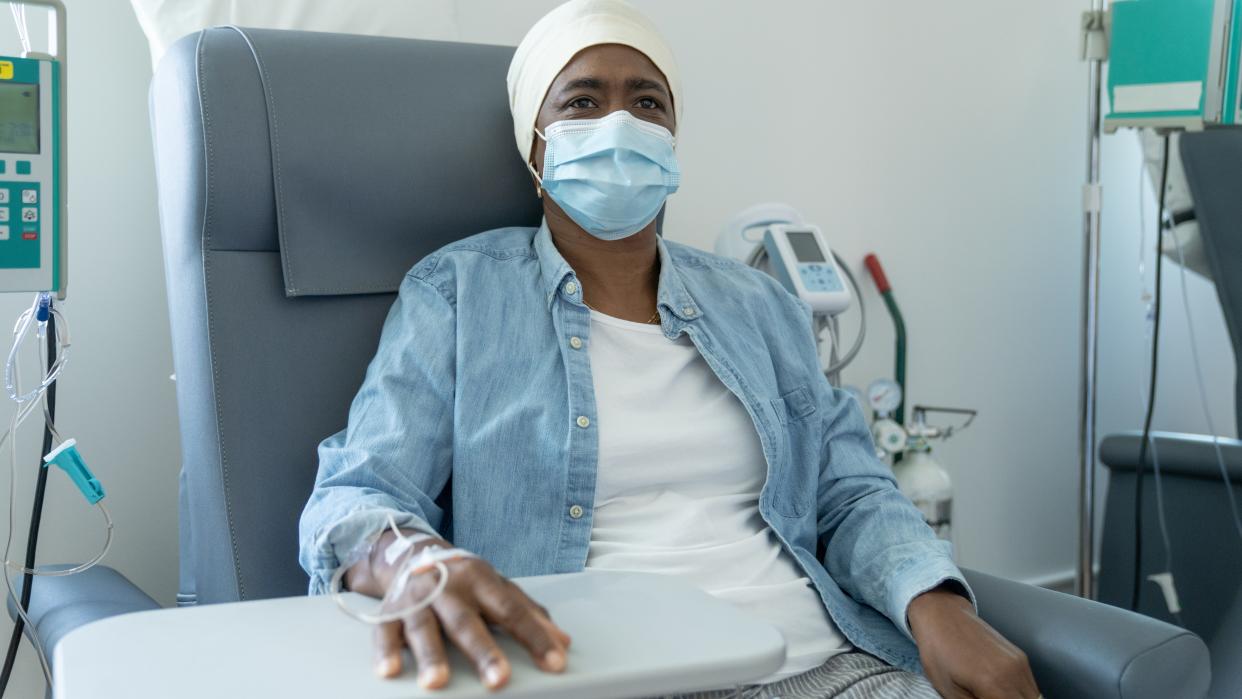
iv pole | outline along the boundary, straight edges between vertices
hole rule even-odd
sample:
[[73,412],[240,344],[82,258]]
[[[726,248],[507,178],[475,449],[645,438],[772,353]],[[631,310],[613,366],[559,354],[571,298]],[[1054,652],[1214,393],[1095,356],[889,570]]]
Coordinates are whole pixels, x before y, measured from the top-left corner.
[[1079,554],[1077,564],[1076,595],[1086,598],[1095,598],[1094,562],[1096,403],[1097,380],[1101,215],[1100,159],[1101,143],[1102,64],[1106,54],[1104,43],[1104,0],[1091,0],[1091,11],[1083,15],[1083,56],[1089,65],[1087,174],[1083,192],[1084,250],[1079,443],[1080,478],[1079,483]]

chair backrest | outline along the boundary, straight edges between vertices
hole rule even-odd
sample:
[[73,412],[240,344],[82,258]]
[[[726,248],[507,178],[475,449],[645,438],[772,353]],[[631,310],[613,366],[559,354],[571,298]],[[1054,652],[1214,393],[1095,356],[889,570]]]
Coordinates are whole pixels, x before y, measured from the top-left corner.
[[297,518],[314,482],[317,442],[344,426],[349,405],[375,349],[381,325],[403,275],[420,257],[449,242],[493,227],[538,224],[540,209],[529,176],[513,144],[503,78],[513,49],[505,47],[329,34],[219,27],[185,37],[170,49],[154,77],[150,98],[182,442],[181,541],[182,603],[221,602],[305,593],[307,579],[297,564]]
[[1185,133],[1179,138],[1181,159],[1194,203],[1196,218],[1234,351],[1237,368],[1235,375],[1236,435],[1242,439],[1242,195],[1242,129],[1218,129],[1195,133]]

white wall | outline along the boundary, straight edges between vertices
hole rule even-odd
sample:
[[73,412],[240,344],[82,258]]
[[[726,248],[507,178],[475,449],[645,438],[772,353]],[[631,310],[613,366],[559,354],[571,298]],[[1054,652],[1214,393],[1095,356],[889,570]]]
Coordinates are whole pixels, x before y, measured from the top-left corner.
[[[1081,253],[1079,202],[1083,171],[1085,68],[1077,59],[1077,19],[1086,2],[1000,3],[984,0],[943,3],[737,2],[635,0],[664,30],[679,56],[687,89],[679,149],[685,183],[670,205],[668,235],[709,249],[720,226],[742,206],[769,200],[787,200],[823,226],[837,249],[858,271],[865,252],[879,253],[904,309],[910,333],[911,401],[979,408],[979,421],[939,450],[957,483],[956,528],[961,562],[1018,579],[1055,576],[1073,567],[1076,533],[1078,336]],[[126,0],[70,0],[70,218],[73,234],[68,314],[73,323],[74,355],[61,384],[61,431],[75,437],[108,490],[118,537],[108,560],[165,605],[174,601],[176,582],[176,480],[179,452],[146,102],[150,68],[145,42]],[[1132,134],[1107,139],[1100,420],[1101,434],[1139,425],[1138,382],[1145,362],[1137,270],[1137,149]],[[1175,274],[1170,274],[1158,428],[1201,431]],[[51,479],[40,562],[82,560],[98,543],[97,519],[63,477]],[[1232,434],[1232,359],[1212,287],[1194,278],[1189,285],[1219,429]],[[554,1],[461,0],[458,14],[463,40],[512,44]],[[856,385],[890,373],[892,331],[870,282],[866,283],[872,325],[863,356],[845,374]],[[37,434],[29,429],[22,441],[17,540],[24,541]],[[38,696],[42,685],[27,646],[11,696]],[[0,318],[14,318],[29,299],[0,297]],[[13,51],[11,31],[0,16],[0,50]]]

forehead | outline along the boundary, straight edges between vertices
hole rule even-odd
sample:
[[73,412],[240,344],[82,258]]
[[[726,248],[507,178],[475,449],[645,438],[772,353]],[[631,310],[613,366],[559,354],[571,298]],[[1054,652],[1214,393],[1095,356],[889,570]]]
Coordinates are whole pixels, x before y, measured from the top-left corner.
[[552,91],[574,80],[588,77],[621,83],[631,78],[641,78],[656,81],[667,90],[669,86],[664,75],[646,55],[631,47],[618,44],[605,44],[588,47],[576,54],[562,69],[552,84]]

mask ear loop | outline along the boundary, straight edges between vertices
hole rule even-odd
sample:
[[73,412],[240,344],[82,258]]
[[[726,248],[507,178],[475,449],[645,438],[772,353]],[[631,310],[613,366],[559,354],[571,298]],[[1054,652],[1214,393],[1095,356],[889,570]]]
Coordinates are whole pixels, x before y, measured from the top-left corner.
[[[535,178],[537,182],[536,191],[537,197],[543,198],[542,178],[536,170],[532,162],[528,159],[525,163],[527,165],[528,169]],[[541,139],[547,142],[547,138],[536,128],[532,127],[533,132]],[[532,159],[533,157],[533,147],[532,149]]]

